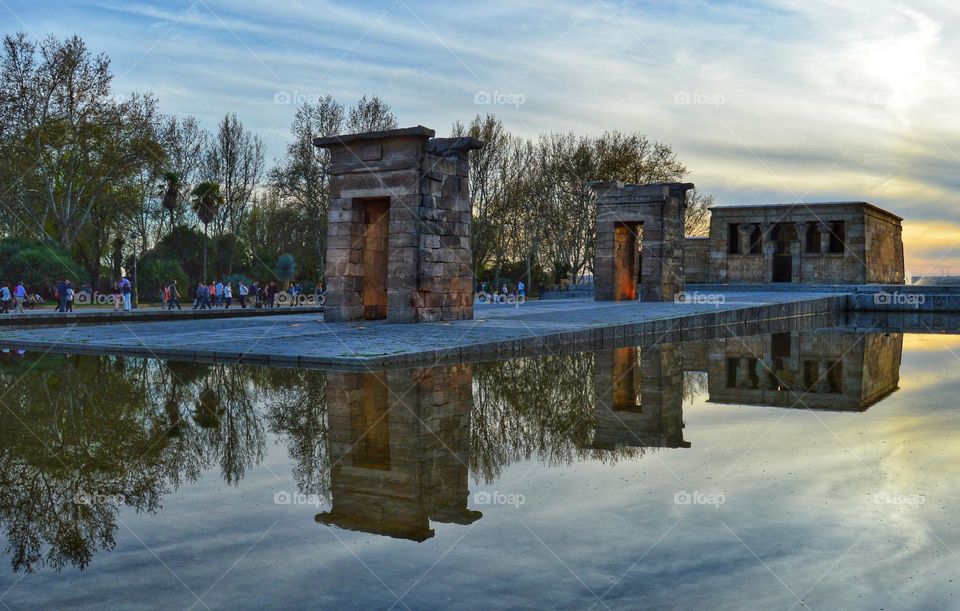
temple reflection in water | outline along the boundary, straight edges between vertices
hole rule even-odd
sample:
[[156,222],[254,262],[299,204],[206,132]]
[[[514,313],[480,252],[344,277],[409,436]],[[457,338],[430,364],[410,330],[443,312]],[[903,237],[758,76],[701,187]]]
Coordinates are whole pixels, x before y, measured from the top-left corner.
[[470,524],[483,514],[467,509],[473,369],[470,364],[447,367],[355,374],[333,373],[327,375],[327,389],[332,508],[316,516],[316,521],[349,529],[421,541],[434,535],[429,522]]
[[[592,410],[577,412],[577,407],[564,400],[543,403],[541,408],[572,416],[571,420],[561,419],[566,438],[554,438],[555,445],[575,444],[578,448],[558,453],[573,458],[584,458],[583,450],[622,453],[623,449],[688,448],[692,445],[684,439],[683,405],[686,373],[706,372],[708,402],[778,407],[862,411],[897,389],[903,335],[801,331],[640,348],[626,347],[592,353]],[[474,416],[474,366],[462,366],[356,374],[328,374],[327,388],[333,509],[316,515],[319,523],[421,541],[433,535],[429,522],[468,524],[482,515],[468,509],[468,465],[477,460],[471,457],[471,432],[490,438],[485,421]],[[516,452],[517,439],[502,439],[495,453],[503,463],[522,458],[557,456],[556,451]],[[534,417],[516,428],[538,437],[551,437],[550,425]],[[528,385],[484,388],[480,395],[518,394],[538,388],[528,380]],[[511,367],[527,373],[538,371],[526,358],[483,367]],[[505,382],[506,377],[483,377],[484,382]],[[526,399],[537,404],[541,396],[529,395]],[[585,355],[567,355],[567,359],[575,360]]]
[[714,340],[708,347],[709,401],[721,403],[845,411],[863,411],[898,388],[903,336],[899,333],[878,333],[866,334],[808,331]]
[[711,403],[862,412],[897,389],[903,336],[895,333],[861,334],[834,329],[801,331],[636,348],[522,358],[507,361],[366,373],[339,373],[219,364],[174,363],[119,357],[0,354],[0,384],[9,389],[0,418],[0,516],[15,571],[88,565],[98,551],[111,548],[121,506],[148,513],[161,512],[162,497],[199,478],[217,478],[236,486],[262,461],[269,434],[286,447],[297,488],[325,499],[330,508],[315,515],[321,524],[417,541],[433,537],[432,523],[471,524],[483,515],[469,506],[471,485],[492,484],[511,463],[534,460],[553,466],[588,460],[607,462],[636,459],[649,451],[691,448],[684,435],[683,404],[705,393]]

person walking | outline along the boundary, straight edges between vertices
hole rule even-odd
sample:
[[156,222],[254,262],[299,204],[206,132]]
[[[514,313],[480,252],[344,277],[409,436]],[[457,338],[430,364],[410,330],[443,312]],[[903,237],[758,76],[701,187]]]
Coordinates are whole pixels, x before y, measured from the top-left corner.
[[123,276],[120,285],[120,287],[123,299],[123,307],[124,311],[131,311],[132,307],[132,284],[127,276]]
[[202,282],[197,285],[193,310],[200,309],[205,309],[208,303],[208,287]]
[[66,279],[60,279],[55,286],[55,296],[57,299],[57,306],[55,311],[61,313],[66,311]]
[[249,290],[245,284],[242,280],[239,282],[238,289],[239,301],[241,308],[246,309],[246,300]]
[[216,300],[215,304],[218,308],[223,306],[224,300],[224,285],[222,281],[215,283],[215,296]]
[[167,292],[167,306],[168,310],[172,310],[175,305],[178,310],[182,310],[180,303],[179,295],[176,281],[174,280],[168,285]]
[[114,311],[119,311],[121,305],[122,299],[122,293],[120,285],[120,279],[114,281],[112,288],[112,294],[114,302]]
[[229,281],[223,285],[223,297],[225,309],[229,309],[232,299],[232,287]]
[[208,287],[208,305],[211,310],[214,303],[215,303],[216,295],[216,287],[215,283],[211,281]]
[[65,285],[65,312],[73,312],[73,305],[75,293],[71,280],[66,280]]
[[14,289],[14,313],[24,313],[24,302],[26,298],[26,291],[21,280]]
[[12,296],[11,292],[6,282],[2,282],[4,283],[0,283],[0,313],[4,314],[8,313],[10,307],[10,303]]

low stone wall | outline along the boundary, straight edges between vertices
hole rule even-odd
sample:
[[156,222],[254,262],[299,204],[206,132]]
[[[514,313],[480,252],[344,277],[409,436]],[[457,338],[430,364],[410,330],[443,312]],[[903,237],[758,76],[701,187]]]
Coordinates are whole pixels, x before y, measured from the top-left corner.
[[764,284],[687,284],[687,293],[718,293],[731,292],[752,293],[817,292],[847,295],[847,310],[855,312],[914,312],[947,313],[960,312],[960,286],[900,285],[896,284],[846,285],[801,285],[785,283]]
[[710,241],[709,237],[686,237],[684,243],[684,251],[683,255],[685,279],[687,284],[694,283],[705,283],[707,280],[709,261]]
[[250,306],[243,308],[238,306],[225,309],[194,310],[189,304],[181,310],[164,310],[157,308],[140,308],[129,311],[86,311],[79,309],[74,312],[60,313],[52,311],[32,312],[21,314],[0,314],[0,329],[21,329],[45,327],[67,327],[77,325],[92,325],[116,323],[132,323],[200,319],[217,319],[314,313],[321,314],[325,311],[323,306],[280,306],[268,308],[257,308]]

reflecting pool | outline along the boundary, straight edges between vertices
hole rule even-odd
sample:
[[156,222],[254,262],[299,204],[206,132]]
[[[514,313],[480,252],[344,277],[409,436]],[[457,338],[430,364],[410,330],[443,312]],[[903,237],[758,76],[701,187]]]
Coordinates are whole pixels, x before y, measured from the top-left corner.
[[833,328],[444,366],[376,371],[321,371],[84,355],[43,355],[11,350],[0,353],[0,524],[3,537],[0,603],[9,608],[550,608],[943,608],[960,606],[960,534],[953,524],[960,504],[960,336],[870,332]]

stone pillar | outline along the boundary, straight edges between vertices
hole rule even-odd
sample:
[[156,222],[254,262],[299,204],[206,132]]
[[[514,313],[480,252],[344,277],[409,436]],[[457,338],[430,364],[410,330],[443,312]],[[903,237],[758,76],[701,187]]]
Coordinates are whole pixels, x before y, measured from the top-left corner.
[[752,387],[752,381],[749,375],[750,369],[750,359],[747,357],[740,357],[737,375],[737,388],[748,388]]
[[829,370],[829,363],[822,359],[818,361],[818,379],[815,387],[817,393],[827,393],[829,390],[828,374]]
[[751,232],[753,228],[753,224],[740,224],[738,230],[740,241],[740,246],[739,251],[741,255],[749,254]]
[[817,224],[820,235],[820,252],[827,255],[830,251],[830,237],[831,233],[829,224],[825,222],[818,222]]
[[760,224],[763,243],[762,244],[762,250],[764,261],[764,277],[763,282],[771,282],[773,278],[773,260],[776,247],[773,234],[777,224],[768,222]]
[[801,275],[802,271],[801,249],[802,238],[798,235],[796,240],[791,241],[790,246],[792,271],[791,276],[793,283],[798,283],[802,281]]

